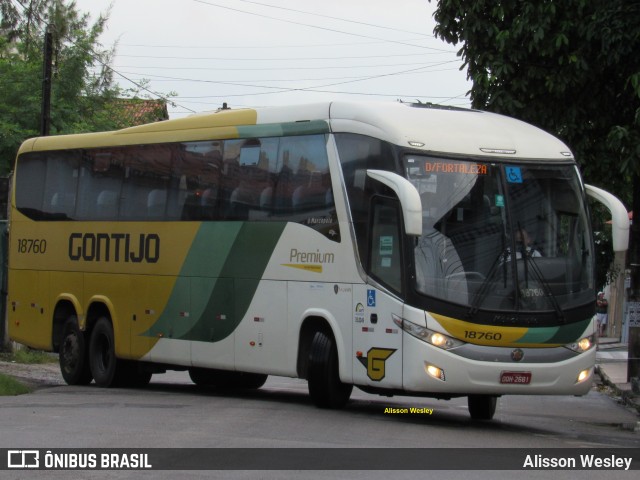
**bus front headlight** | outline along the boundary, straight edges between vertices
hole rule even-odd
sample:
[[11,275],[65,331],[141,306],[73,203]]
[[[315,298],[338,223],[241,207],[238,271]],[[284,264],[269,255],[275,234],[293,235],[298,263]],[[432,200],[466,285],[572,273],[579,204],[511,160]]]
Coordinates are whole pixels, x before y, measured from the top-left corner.
[[575,342],[565,345],[565,348],[567,348],[578,353],[582,353],[587,351],[594,347],[595,344],[594,339],[594,335],[589,335],[591,336],[584,337]]
[[394,315],[393,319],[394,323],[411,335],[425,342],[442,349],[447,350],[463,345],[464,343],[454,338],[439,332],[434,331],[411,322]]

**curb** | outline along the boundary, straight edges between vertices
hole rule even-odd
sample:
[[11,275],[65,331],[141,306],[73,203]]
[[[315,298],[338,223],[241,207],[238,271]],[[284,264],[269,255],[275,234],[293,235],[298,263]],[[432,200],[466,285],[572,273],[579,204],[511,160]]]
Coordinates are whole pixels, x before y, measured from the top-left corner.
[[638,414],[640,414],[640,398],[632,391],[630,386],[626,388],[622,388],[617,384],[612,381],[600,366],[599,364],[595,364],[595,368],[603,383],[614,391],[615,395],[619,397],[623,405],[628,406],[635,409]]

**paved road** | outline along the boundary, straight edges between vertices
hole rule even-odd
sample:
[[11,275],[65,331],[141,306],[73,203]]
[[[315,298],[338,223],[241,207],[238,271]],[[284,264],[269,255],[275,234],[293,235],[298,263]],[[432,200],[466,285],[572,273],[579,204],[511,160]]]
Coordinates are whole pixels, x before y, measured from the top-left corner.
[[[319,410],[310,403],[305,381],[271,377],[262,389],[247,393],[224,393],[197,390],[183,371],[154,376],[150,387],[143,389],[104,389],[93,387],[52,386],[21,397],[0,397],[0,448],[165,448],[274,447],[284,449],[293,447],[332,448],[447,447],[594,448],[615,447],[640,449],[640,433],[634,432],[639,417],[596,389],[584,397],[503,397],[499,401],[496,417],[493,422],[473,422],[469,419],[465,398],[446,401],[405,397],[388,398],[369,395],[354,389],[353,399],[346,409],[338,411]],[[381,472],[270,472],[205,472],[209,478],[426,478],[426,472],[398,472],[382,476]],[[512,472],[463,472],[451,472],[441,478],[512,478]],[[579,473],[582,478],[622,478],[634,472],[591,472]],[[545,471],[535,473],[536,478],[574,478],[577,473]],[[133,478],[126,472],[91,472],[91,478]],[[423,408],[423,414],[385,414],[385,408]],[[71,478],[63,472],[42,472],[36,477],[24,475],[2,478]],[[153,478],[176,478],[176,472],[154,472]],[[180,472],[179,478],[199,477],[199,472]]]

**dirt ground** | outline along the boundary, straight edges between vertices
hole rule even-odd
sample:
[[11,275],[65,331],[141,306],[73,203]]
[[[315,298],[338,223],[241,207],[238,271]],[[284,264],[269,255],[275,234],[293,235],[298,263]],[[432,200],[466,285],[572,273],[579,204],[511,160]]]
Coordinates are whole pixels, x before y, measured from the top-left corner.
[[33,389],[45,388],[51,386],[64,385],[65,383],[62,377],[58,363],[30,364],[26,364],[4,361],[0,361],[0,373],[11,376]]

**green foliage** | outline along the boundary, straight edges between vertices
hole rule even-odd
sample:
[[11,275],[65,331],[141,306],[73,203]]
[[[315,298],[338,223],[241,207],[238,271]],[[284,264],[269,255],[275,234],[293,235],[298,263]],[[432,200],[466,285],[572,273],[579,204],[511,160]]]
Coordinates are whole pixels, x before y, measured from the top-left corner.
[[582,168],[586,181],[616,193],[628,206],[631,202],[630,176],[635,172],[640,172],[640,55],[640,1],[634,0],[438,0],[435,34],[449,43],[462,45],[459,51],[473,85],[470,93],[473,107],[514,116],[539,126],[563,139],[573,150]]
[[13,354],[13,361],[18,362],[16,363],[31,364],[56,363],[58,360],[57,356],[49,354],[49,353],[37,350],[33,350],[28,348],[17,349]]
[[25,394],[31,391],[28,387],[11,377],[0,373],[0,396],[11,396]]
[[51,122],[50,131],[52,135],[119,129],[112,100],[123,97],[137,97],[139,90],[123,90],[113,83],[113,72],[110,66],[113,51],[102,47],[98,40],[107,23],[108,14],[100,17],[94,23],[90,23],[88,14],[81,14],[72,0],[33,0],[17,3],[11,0],[0,0],[0,174],[5,173],[11,169],[19,146],[26,139],[40,134],[42,94],[43,50],[45,32],[48,26],[53,35],[53,71],[51,101]]
[[8,352],[0,352],[0,361],[20,363],[21,364],[34,364],[57,363],[58,359],[57,355],[39,350],[35,350],[25,347],[21,347]]

